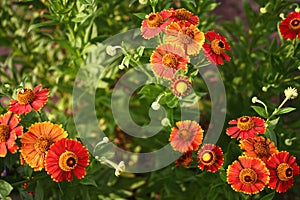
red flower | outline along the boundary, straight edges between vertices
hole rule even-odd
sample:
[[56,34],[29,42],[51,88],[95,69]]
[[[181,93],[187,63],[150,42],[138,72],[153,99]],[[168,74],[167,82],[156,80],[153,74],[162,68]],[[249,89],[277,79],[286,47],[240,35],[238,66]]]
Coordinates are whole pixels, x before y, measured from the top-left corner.
[[205,34],[205,38],[210,42],[208,43],[206,42],[203,44],[204,54],[210,62],[214,63],[217,65],[221,64],[222,65],[224,64],[223,59],[230,61],[231,58],[225,53],[224,54],[224,50],[230,50],[230,47],[226,40],[226,39],[224,36],[220,36],[219,34],[214,31],[210,31]]
[[181,166],[188,167],[192,161],[193,160],[192,157],[192,151],[187,151],[187,152],[182,154],[176,161],[175,163],[177,167]]
[[170,18],[172,14],[170,11],[164,10],[163,11],[155,13],[151,13],[148,17],[147,19],[143,20],[141,28],[141,32],[142,36],[146,39],[149,39],[157,35],[162,31],[165,31],[165,29],[172,21]]
[[287,191],[287,190],[293,186],[294,180],[294,176],[298,175],[299,173],[299,167],[294,156],[291,156],[288,152],[284,151],[273,154],[267,161],[267,166],[270,172],[270,181],[268,185],[268,187],[272,189],[276,189],[276,192],[282,193]]
[[156,49],[152,54],[150,60],[151,66],[153,71],[156,76],[165,78],[166,79],[171,79],[173,78],[175,73],[180,69],[184,71],[187,71],[187,63],[189,62],[189,58],[181,47],[171,44],[163,44],[159,46]]
[[43,169],[45,166],[45,156],[51,145],[56,142],[63,138],[66,138],[68,134],[64,130],[61,125],[50,123],[52,122],[39,122],[41,123],[36,123],[30,126],[28,130],[21,139],[22,146],[20,159],[22,164],[24,158],[27,164],[32,167],[36,171]]
[[180,121],[176,123],[177,127],[173,127],[170,136],[169,140],[172,147],[176,150],[182,152],[197,150],[200,144],[201,145],[202,144],[203,136],[203,132],[204,132],[201,127],[197,122],[189,120],[184,120],[186,121]]
[[206,168],[206,171],[214,173],[218,171],[222,166],[224,162],[224,158],[222,149],[220,147],[213,144],[204,144],[200,150],[199,149],[197,160],[198,158],[198,167],[202,170],[204,171]]
[[17,115],[10,112],[8,112],[0,116],[0,157],[5,157],[7,153],[7,148],[11,153],[15,153],[17,151],[18,147],[15,142],[17,138],[17,136],[21,136],[23,133],[23,127],[18,125],[20,121],[20,119]]
[[199,22],[199,18],[189,11],[183,8],[178,9],[174,10],[172,7],[170,10],[172,13],[172,14],[171,18],[176,22],[182,22],[186,25],[184,26],[190,26],[192,24],[196,26]]
[[266,163],[268,159],[273,153],[277,153],[278,152],[277,147],[274,145],[275,144],[268,139],[267,139],[261,136],[256,136],[253,138],[248,138],[240,141],[240,148],[245,151],[245,155],[249,157],[255,157],[259,158],[264,162]]
[[227,135],[228,135],[232,138],[244,139],[251,138],[255,137],[256,134],[264,134],[266,128],[264,124],[265,122],[264,120],[258,117],[254,117],[245,116],[241,117],[236,120],[231,120],[228,124],[234,125],[237,124],[237,126],[227,128],[226,131]]
[[69,183],[73,178],[74,174],[78,180],[84,177],[86,173],[86,168],[89,163],[89,155],[87,150],[79,141],[64,138],[57,142],[52,145],[46,155],[45,164],[45,168],[47,172],[55,182],[60,182],[66,179]]
[[9,111],[15,112],[17,114],[25,114],[31,112],[33,108],[34,110],[38,111],[47,103],[48,99],[49,89],[48,90],[47,88],[40,90],[42,86],[41,84],[37,86],[33,90],[26,88],[19,90],[17,97],[17,100],[10,100],[10,106]]
[[231,185],[232,189],[238,192],[242,192],[246,194],[254,194],[258,193],[264,189],[265,185],[267,185],[269,181],[269,171],[266,167],[265,163],[259,159],[258,158],[254,158],[242,156],[241,156],[229,166],[227,170],[227,182]]
[[282,21],[281,22],[279,26],[280,31],[283,37],[287,39],[291,39],[292,40],[296,38],[296,37],[298,33],[298,37],[300,40],[300,12],[291,12],[287,17],[287,18]]
[[192,24],[188,26],[185,26],[185,24],[181,22],[173,22],[167,27],[166,34],[166,42],[169,43],[176,44],[183,47],[187,55],[197,55],[200,51],[204,42],[205,38],[204,33],[199,30],[196,26]]

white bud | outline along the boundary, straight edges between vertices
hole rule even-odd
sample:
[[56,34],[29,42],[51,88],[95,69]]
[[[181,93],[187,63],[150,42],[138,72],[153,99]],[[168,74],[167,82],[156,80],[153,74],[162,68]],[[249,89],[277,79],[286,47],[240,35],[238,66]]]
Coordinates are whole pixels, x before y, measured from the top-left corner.
[[263,92],[267,92],[268,91],[268,87],[264,86],[263,85],[262,90]]
[[139,3],[143,5],[147,4],[148,0],[139,0]]
[[118,165],[115,170],[115,176],[117,176],[118,177],[124,170],[125,172],[125,165],[124,161],[121,161]]
[[163,118],[161,122],[161,125],[165,127],[170,126],[171,126],[170,121],[168,118]]
[[284,90],[285,97],[288,99],[294,99],[298,96],[297,89],[296,88],[288,87],[288,88]]
[[106,47],[106,53],[111,56],[115,56],[116,54],[116,47],[110,46],[110,45]]
[[104,137],[102,141],[105,143],[108,143],[109,142],[109,138],[108,137]]
[[121,65],[118,66],[120,70],[126,69],[125,68],[125,66],[121,64]]
[[257,103],[258,99],[255,95],[252,99],[252,103],[254,104]]
[[260,13],[263,14],[267,13],[267,11],[266,7],[261,7],[260,9]]
[[296,139],[296,137],[294,137],[290,139],[285,139],[285,145],[290,146],[292,145],[294,139],[295,141]]
[[155,110],[155,111],[160,109],[160,104],[156,101],[152,103],[151,106],[152,109]]
[[295,12],[300,12],[300,8],[298,7],[296,7],[295,10]]
[[279,17],[284,20],[285,19],[284,14],[285,13],[280,13]]

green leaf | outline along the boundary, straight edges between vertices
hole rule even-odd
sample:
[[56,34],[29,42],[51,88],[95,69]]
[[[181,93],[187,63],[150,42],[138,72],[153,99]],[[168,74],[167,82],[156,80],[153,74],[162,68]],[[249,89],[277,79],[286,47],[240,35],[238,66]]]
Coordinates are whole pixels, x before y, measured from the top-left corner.
[[272,200],[274,198],[275,194],[275,192],[271,192],[273,193],[268,194],[261,198],[261,200]]
[[194,0],[183,0],[183,2],[189,3],[193,5],[194,7],[198,6],[196,4],[196,1]]
[[36,183],[38,184],[36,184],[35,193],[35,198],[41,200],[45,199],[44,198],[44,189],[41,181],[39,179]]
[[279,121],[280,117],[277,118],[273,120],[269,121],[268,126],[268,127],[270,130],[274,130],[277,125]]
[[134,13],[132,14],[140,19],[145,19],[146,15],[146,13]]
[[257,114],[263,117],[264,118],[268,118],[268,114],[267,114],[265,109],[259,106],[251,106]]
[[242,152],[238,146],[233,140],[232,142],[230,142],[227,148],[227,150],[225,154],[224,153],[225,160],[224,164],[224,168],[227,168],[227,166],[237,159],[242,153]]
[[277,138],[275,133],[273,129],[272,129],[268,126],[265,133],[265,136],[271,140],[273,143],[274,141],[275,146],[277,146]]
[[94,179],[91,178],[93,177],[89,177],[87,176],[79,182],[81,183],[79,184],[85,185],[89,185],[93,186],[98,187],[98,186]]
[[33,24],[29,26],[28,31],[29,32],[36,29],[43,27],[52,26],[58,24],[56,21],[50,20],[51,21],[47,21],[36,24]]
[[7,182],[3,180],[0,180],[0,197],[4,199],[6,198],[4,197],[7,197],[13,189],[13,187]]
[[277,109],[276,115],[279,115],[288,113],[293,111],[297,109],[296,108],[290,107],[284,107],[286,108],[282,108],[278,110]]

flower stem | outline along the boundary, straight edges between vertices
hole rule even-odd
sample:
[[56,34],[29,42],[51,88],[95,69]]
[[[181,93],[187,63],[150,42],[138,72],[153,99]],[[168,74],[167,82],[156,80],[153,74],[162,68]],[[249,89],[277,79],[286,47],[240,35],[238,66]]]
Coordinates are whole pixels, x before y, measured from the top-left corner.
[[49,176],[47,175],[42,175],[44,176],[40,176],[24,180],[16,182],[11,184],[13,187],[21,185],[28,182],[33,182],[37,181],[41,179],[43,179]]

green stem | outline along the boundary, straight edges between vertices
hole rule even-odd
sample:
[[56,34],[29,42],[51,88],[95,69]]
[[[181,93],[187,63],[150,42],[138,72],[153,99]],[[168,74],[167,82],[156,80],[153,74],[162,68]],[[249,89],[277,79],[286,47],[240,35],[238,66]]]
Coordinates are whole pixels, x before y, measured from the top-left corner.
[[300,76],[296,76],[292,78],[289,78],[282,81],[284,82],[290,82],[291,81],[300,79]]
[[43,120],[41,113],[38,111],[35,112],[38,114],[39,120],[41,123]]
[[20,181],[10,184],[14,187],[15,187],[23,184],[29,182],[34,182],[38,180],[43,179],[49,176],[47,175],[42,175],[44,176],[40,176],[32,178],[25,180]]
[[[150,79],[148,80],[152,80],[153,78],[153,76],[152,76],[145,70],[140,62],[136,60],[132,59],[131,60],[136,66],[137,67]],[[124,55],[126,56],[130,56],[124,48],[121,48]]]
[[282,102],[278,107],[279,108],[276,108],[273,112],[268,118],[266,121],[267,125],[269,121],[269,120],[278,113],[278,112],[282,107],[288,100],[290,98],[285,98]]

